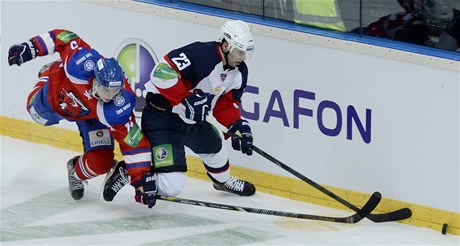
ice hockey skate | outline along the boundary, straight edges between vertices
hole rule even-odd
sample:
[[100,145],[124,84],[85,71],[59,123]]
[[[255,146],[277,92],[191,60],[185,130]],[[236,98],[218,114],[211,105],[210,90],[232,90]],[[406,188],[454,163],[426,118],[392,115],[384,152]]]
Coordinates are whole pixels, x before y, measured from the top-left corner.
[[107,174],[103,184],[104,184],[103,189],[103,197],[105,201],[112,201],[118,192],[126,185],[130,183],[128,172],[124,161],[117,162],[119,161],[114,160],[114,164],[112,168]]
[[251,183],[247,181],[241,180],[234,176],[230,178],[225,182],[221,183],[216,180],[211,176],[208,173],[208,175],[211,179],[213,182],[213,187],[217,190],[229,192],[235,194],[242,196],[250,196],[254,195],[256,190],[255,186]]
[[71,195],[74,200],[79,200],[83,197],[84,193],[84,186],[83,181],[79,179],[76,175],[75,168],[76,163],[79,157],[80,156],[75,156],[67,162],[68,175],[69,189]]

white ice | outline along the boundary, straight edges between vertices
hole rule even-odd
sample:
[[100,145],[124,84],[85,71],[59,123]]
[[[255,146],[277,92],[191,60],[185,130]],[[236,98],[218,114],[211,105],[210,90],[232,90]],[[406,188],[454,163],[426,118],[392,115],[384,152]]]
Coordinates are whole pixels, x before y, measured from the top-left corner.
[[[89,181],[85,191],[85,197],[79,201],[73,201],[68,191],[66,161],[78,153],[42,144],[38,144],[3,136],[0,139],[1,151],[1,245],[98,245],[102,244],[115,245],[320,245],[324,244],[335,245],[460,245],[460,237],[452,235],[442,235],[441,232],[394,222],[384,223],[374,223],[366,219],[356,224],[343,224],[272,216],[214,209],[161,201],[152,209],[136,203],[133,198],[133,187],[125,186],[112,203],[108,203],[99,198],[100,189],[104,176]],[[188,177],[186,188],[178,197],[232,205],[328,216],[347,216],[354,212],[331,209],[278,197],[259,192],[253,197],[240,197],[214,190],[210,182]]]

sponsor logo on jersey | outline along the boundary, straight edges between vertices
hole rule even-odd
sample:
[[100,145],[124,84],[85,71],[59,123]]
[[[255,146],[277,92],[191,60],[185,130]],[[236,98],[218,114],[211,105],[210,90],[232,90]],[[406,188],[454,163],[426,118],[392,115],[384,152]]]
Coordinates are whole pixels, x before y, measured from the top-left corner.
[[75,33],[67,31],[66,31],[59,33],[56,37],[66,44],[70,42],[69,41],[73,39],[78,38],[78,34],[77,36]]
[[153,160],[153,161],[155,168],[170,166],[174,164],[173,160],[172,149],[172,145],[170,144],[165,144],[157,146],[156,146],[152,148]]
[[121,108],[117,110],[116,111],[117,115],[120,115],[121,114],[126,110],[131,108],[131,103],[129,103],[127,104]]
[[155,154],[157,159],[159,160],[163,160],[167,157],[168,153],[166,149],[164,148],[160,148],[156,150]]
[[158,58],[152,48],[144,41],[136,38],[129,38],[118,46],[114,56],[119,62],[119,63],[124,70],[130,85],[134,92],[136,97],[136,101],[134,111],[135,117],[140,118],[142,110],[146,104],[146,100],[145,100],[147,92],[144,85],[150,81],[150,74],[155,66],[158,62]]
[[106,146],[110,146],[112,145],[112,141],[111,136],[108,129],[100,129],[96,130],[90,131],[88,133],[90,147]]
[[160,63],[153,72],[153,76],[159,78],[166,80],[174,79],[175,78],[179,77],[178,73],[167,64],[163,63]]
[[130,147],[135,148],[139,143],[143,137],[144,136],[141,130],[137,124],[134,124],[129,131],[126,137],[124,138],[124,142],[130,146]]
[[[78,60],[74,63],[77,65],[78,65],[83,62],[85,61],[86,61],[85,64],[84,65],[85,70],[88,68],[86,67],[91,68],[91,70],[87,70],[87,71],[91,71],[95,68],[94,67],[94,63],[92,60],[89,60],[87,59],[93,55],[90,53],[86,53],[85,55],[77,59]],[[91,63],[93,63],[93,64],[87,64],[86,63],[87,62],[91,61]]]

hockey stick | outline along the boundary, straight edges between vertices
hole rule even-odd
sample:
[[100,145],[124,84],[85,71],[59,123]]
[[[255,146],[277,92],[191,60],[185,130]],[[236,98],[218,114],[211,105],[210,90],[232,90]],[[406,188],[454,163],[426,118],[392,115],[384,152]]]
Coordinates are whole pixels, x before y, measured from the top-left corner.
[[[262,150],[254,145],[253,146],[253,151],[259,154],[265,158],[269,160],[278,166],[292,174],[298,178],[312,186],[325,194],[349,208],[356,212],[359,211],[359,208],[335,194],[317,183],[301,174]],[[366,217],[374,222],[380,222],[395,221],[409,218],[413,214],[409,208],[403,208],[391,212],[380,214],[373,214],[369,213]],[[241,138],[236,134],[227,130],[227,134],[232,137],[236,137]]]
[[172,202],[190,205],[220,209],[234,211],[269,215],[302,219],[324,221],[330,222],[345,223],[357,223],[365,217],[377,206],[381,199],[381,195],[379,192],[375,192],[363,207],[362,209],[357,209],[356,213],[350,216],[344,217],[332,217],[326,216],[305,214],[272,210],[237,206],[222,204],[187,199],[175,197],[166,196],[162,196],[158,195],[156,199]]

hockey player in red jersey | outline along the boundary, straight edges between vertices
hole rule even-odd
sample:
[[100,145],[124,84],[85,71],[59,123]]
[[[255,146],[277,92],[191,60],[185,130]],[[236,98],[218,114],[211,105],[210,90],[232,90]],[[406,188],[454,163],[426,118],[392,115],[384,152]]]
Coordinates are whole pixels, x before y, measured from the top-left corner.
[[[215,189],[232,193],[243,196],[252,196],[255,192],[255,186],[249,182],[230,176],[230,167],[227,151],[217,130],[206,119],[208,112],[212,112],[217,121],[227,127],[231,131],[240,133],[242,138],[232,138],[232,147],[236,150],[241,150],[244,154],[251,155],[253,138],[249,123],[241,117],[239,107],[241,103],[241,98],[247,83],[248,73],[248,68],[245,62],[254,51],[254,43],[250,28],[244,21],[233,20],[225,23],[220,30],[218,41],[204,42],[196,42],[171,51],[156,65],[151,74],[151,83],[146,84],[147,93],[147,105],[142,112],[142,129],[150,141],[152,148],[153,174],[144,181],[144,190],[150,190],[150,195],[139,194],[137,200],[151,207],[155,205],[155,194],[170,196],[175,196],[181,192],[185,185],[185,173],[187,169],[184,146],[187,146],[201,158]],[[111,182],[107,182],[104,186],[112,186]]]
[[[127,169],[129,173],[122,176],[125,182],[139,184],[143,175],[149,174],[151,159],[151,149],[148,141],[141,131],[135,120],[133,112],[135,105],[135,96],[128,82],[123,70],[115,58],[105,58],[72,31],[55,29],[41,35],[33,37],[27,41],[10,47],[8,55],[9,65],[20,65],[37,57],[51,55],[57,52],[61,56],[58,61],[44,66],[39,73],[37,83],[28,97],[27,104],[27,109],[33,120],[42,125],[47,126],[58,124],[60,120],[67,120],[76,123],[83,141],[84,153],[69,160],[67,164],[70,193],[74,200],[80,200],[84,194],[84,181],[109,172],[107,178],[119,171]],[[119,162],[114,159],[114,139],[119,143],[124,160]],[[104,196],[111,196],[109,192],[114,192],[118,184],[113,182],[114,187],[110,187],[104,191]]]

